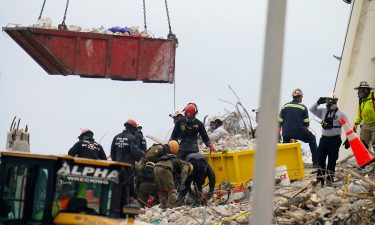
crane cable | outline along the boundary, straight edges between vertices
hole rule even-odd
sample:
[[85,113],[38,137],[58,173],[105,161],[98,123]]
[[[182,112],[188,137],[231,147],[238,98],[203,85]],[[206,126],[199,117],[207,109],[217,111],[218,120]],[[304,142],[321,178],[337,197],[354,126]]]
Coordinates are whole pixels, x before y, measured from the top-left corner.
[[[167,0],[165,0],[166,13],[168,24],[169,31],[168,36],[167,34],[168,39],[173,39],[171,40],[175,41],[176,47],[178,46],[178,40],[175,34],[173,34],[171,24]],[[176,110],[176,81],[175,77],[177,76],[174,76],[174,78],[173,85],[174,83],[173,92],[174,110]]]
[[67,28],[67,27],[65,23],[67,13],[69,4],[69,0],[67,0],[64,14],[62,23],[58,25],[58,29],[62,29],[66,30]]
[[171,24],[169,12],[167,0],[165,0],[166,13],[167,17],[168,25],[169,28],[168,39],[171,39],[175,41],[176,43],[176,47],[178,44],[178,40],[175,34],[173,34],[171,26]]
[[144,28],[147,34],[147,27],[146,12],[146,0],[143,0],[143,7],[144,21]]
[[42,6],[38,19],[39,20],[40,20],[43,13],[46,1],[47,0],[44,0]]
[[353,0],[353,2],[350,14],[349,21],[347,27],[346,33],[345,36],[344,43],[341,54],[341,57],[337,73],[335,82],[333,90],[334,93],[336,89],[337,80],[338,80],[339,73],[341,66],[342,59],[344,51],[347,38],[348,35],[349,27],[351,21],[353,10],[355,4],[355,0]]
[[173,102],[174,106],[174,110],[176,110],[176,74],[174,77],[173,85],[174,83],[173,90],[173,98],[174,104]]

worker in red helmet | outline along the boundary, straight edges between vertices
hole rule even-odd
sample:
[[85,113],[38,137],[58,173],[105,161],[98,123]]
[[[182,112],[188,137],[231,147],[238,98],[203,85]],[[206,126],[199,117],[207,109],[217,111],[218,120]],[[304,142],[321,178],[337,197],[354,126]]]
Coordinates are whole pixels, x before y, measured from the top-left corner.
[[216,152],[216,148],[212,145],[210,139],[207,134],[206,130],[203,123],[199,119],[195,118],[198,111],[196,104],[192,103],[188,103],[184,110],[185,116],[176,121],[170,140],[176,140],[176,141],[180,140],[180,150],[178,153],[178,159],[184,159],[190,154],[199,152],[198,143],[198,133],[202,139],[206,146],[210,148],[210,151]]
[[94,133],[89,129],[83,129],[81,133],[78,137],[79,141],[74,144],[74,145],[68,152],[69,155],[74,156],[85,158],[107,160],[107,158],[102,146],[95,141],[93,137]]
[[[143,152],[137,144],[137,141],[135,136],[138,129],[136,121],[132,119],[128,119],[124,124],[125,128],[122,132],[115,136],[112,142],[111,149],[111,157],[113,161],[125,162],[130,164],[134,167],[136,161],[139,161],[144,154]],[[135,173],[133,169],[129,173],[128,179],[124,182],[123,186],[125,193],[124,199],[122,199],[123,204],[130,204],[130,197],[137,198],[134,188],[134,175]]]
[[111,149],[111,159],[114,161],[125,162],[135,166],[135,161],[139,161],[144,154],[138,145],[135,136],[138,130],[137,126],[137,122],[132,119],[128,119],[124,124],[125,128],[123,131],[115,136],[112,142]]

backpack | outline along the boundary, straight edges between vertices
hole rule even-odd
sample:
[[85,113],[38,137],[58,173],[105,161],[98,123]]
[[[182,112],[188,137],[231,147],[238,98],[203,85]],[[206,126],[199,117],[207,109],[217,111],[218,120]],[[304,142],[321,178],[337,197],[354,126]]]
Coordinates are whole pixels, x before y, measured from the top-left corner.
[[329,117],[328,116],[330,112],[333,112],[328,110],[327,110],[324,120],[321,121],[321,124],[323,129],[339,128],[342,126],[333,126],[333,121],[335,117],[336,113],[338,109],[335,109],[333,115]]
[[173,164],[173,172],[172,170],[173,174],[179,173],[177,174],[181,173],[181,165],[177,157],[175,156],[177,155],[171,154],[167,154],[163,156],[162,156],[160,160],[161,161],[166,161],[170,160]]
[[146,152],[145,157],[148,160],[146,161],[150,161],[154,163],[158,162],[161,158],[163,155],[164,157],[166,150],[165,152],[164,146],[160,147],[159,145],[154,145]]
[[147,162],[145,166],[142,170],[141,175],[142,180],[146,181],[150,181],[150,182],[154,181],[155,177],[154,171],[155,165],[153,162]]

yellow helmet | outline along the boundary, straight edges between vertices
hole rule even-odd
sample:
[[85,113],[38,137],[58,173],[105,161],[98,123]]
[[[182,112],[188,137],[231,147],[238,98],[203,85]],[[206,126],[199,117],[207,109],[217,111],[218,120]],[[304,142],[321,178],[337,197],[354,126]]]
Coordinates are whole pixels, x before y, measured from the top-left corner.
[[169,146],[169,151],[174,154],[177,154],[179,149],[179,145],[177,141],[173,140],[171,140],[171,142],[170,140],[168,144]]

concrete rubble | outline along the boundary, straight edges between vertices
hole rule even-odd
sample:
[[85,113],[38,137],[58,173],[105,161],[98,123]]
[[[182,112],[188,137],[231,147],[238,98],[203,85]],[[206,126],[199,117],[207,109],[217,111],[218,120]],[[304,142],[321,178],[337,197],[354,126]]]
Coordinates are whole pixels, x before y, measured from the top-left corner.
[[[337,163],[335,182],[329,186],[323,186],[320,184],[316,184],[317,169],[309,168],[305,167],[305,179],[292,181],[291,184],[286,186],[276,185],[274,195],[274,207],[273,224],[302,224],[326,225],[341,224],[375,224],[375,162],[362,169],[357,169],[354,157],[348,157]],[[168,209],[164,211],[157,206],[146,209],[145,214],[139,216],[140,220],[154,224],[166,225],[167,224],[175,225],[182,224],[191,225],[214,224],[248,224],[248,220],[251,214],[252,195],[246,202],[236,203],[232,202],[224,205],[216,205],[209,202],[205,207],[193,207],[186,206],[173,209]],[[222,139],[214,145],[220,151],[226,151],[233,152],[252,149],[256,150],[256,139],[252,139],[248,133],[242,129],[238,129],[239,133],[234,132],[236,129],[231,129],[231,135]],[[225,125],[227,129],[239,127],[239,119],[238,114],[229,114],[231,123]],[[201,143],[201,153],[210,151]]]
[[[110,29],[103,27],[105,26],[101,26],[98,28],[83,28],[79,26],[73,25],[67,25],[67,30],[77,32],[97,33],[102,34],[116,35],[129,36],[134,35],[138,36],[154,38],[154,36],[150,31],[146,30],[140,31],[138,26],[131,26],[127,27],[128,32],[123,33],[119,32],[112,32],[108,30]],[[29,26],[28,27],[40,28],[47,29],[58,29],[57,26],[53,26],[52,21],[52,19],[48,17],[44,17],[39,19],[36,23]],[[159,37],[159,39],[163,39],[163,37]]]
[[[216,144],[215,142],[215,146],[219,151],[236,152],[240,151],[253,149],[254,151],[256,148],[256,139],[250,139],[249,136],[242,134],[237,134],[235,135],[231,135],[227,137],[220,139]],[[204,144],[200,146],[201,152],[205,153],[209,152],[209,150]]]
[[[305,169],[306,177],[301,180],[292,181],[289,186],[276,185],[275,188],[273,224],[302,224],[326,225],[343,224],[375,224],[375,186],[374,182],[375,174],[375,163],[371,164],[362,170],[355,167],[356,163],[353,157],[338,163],[335,182],[330,186],[315,185],[316,177],[316,169]],[[252,197],[249,201],[216,206],[208,204],[204,207],[193,207],[186,206],[173,209],[168,209],[164,211],[157,206],[146,209],[144,214],[139,215],[138,219],[148,223],[164,225],[169,224],[173,225],[184,224],[188,225],[217,224],[248,224],[248,220],[251,215],[251,209]],[[358,189],[349,188],[354,185],[361,187]]]

